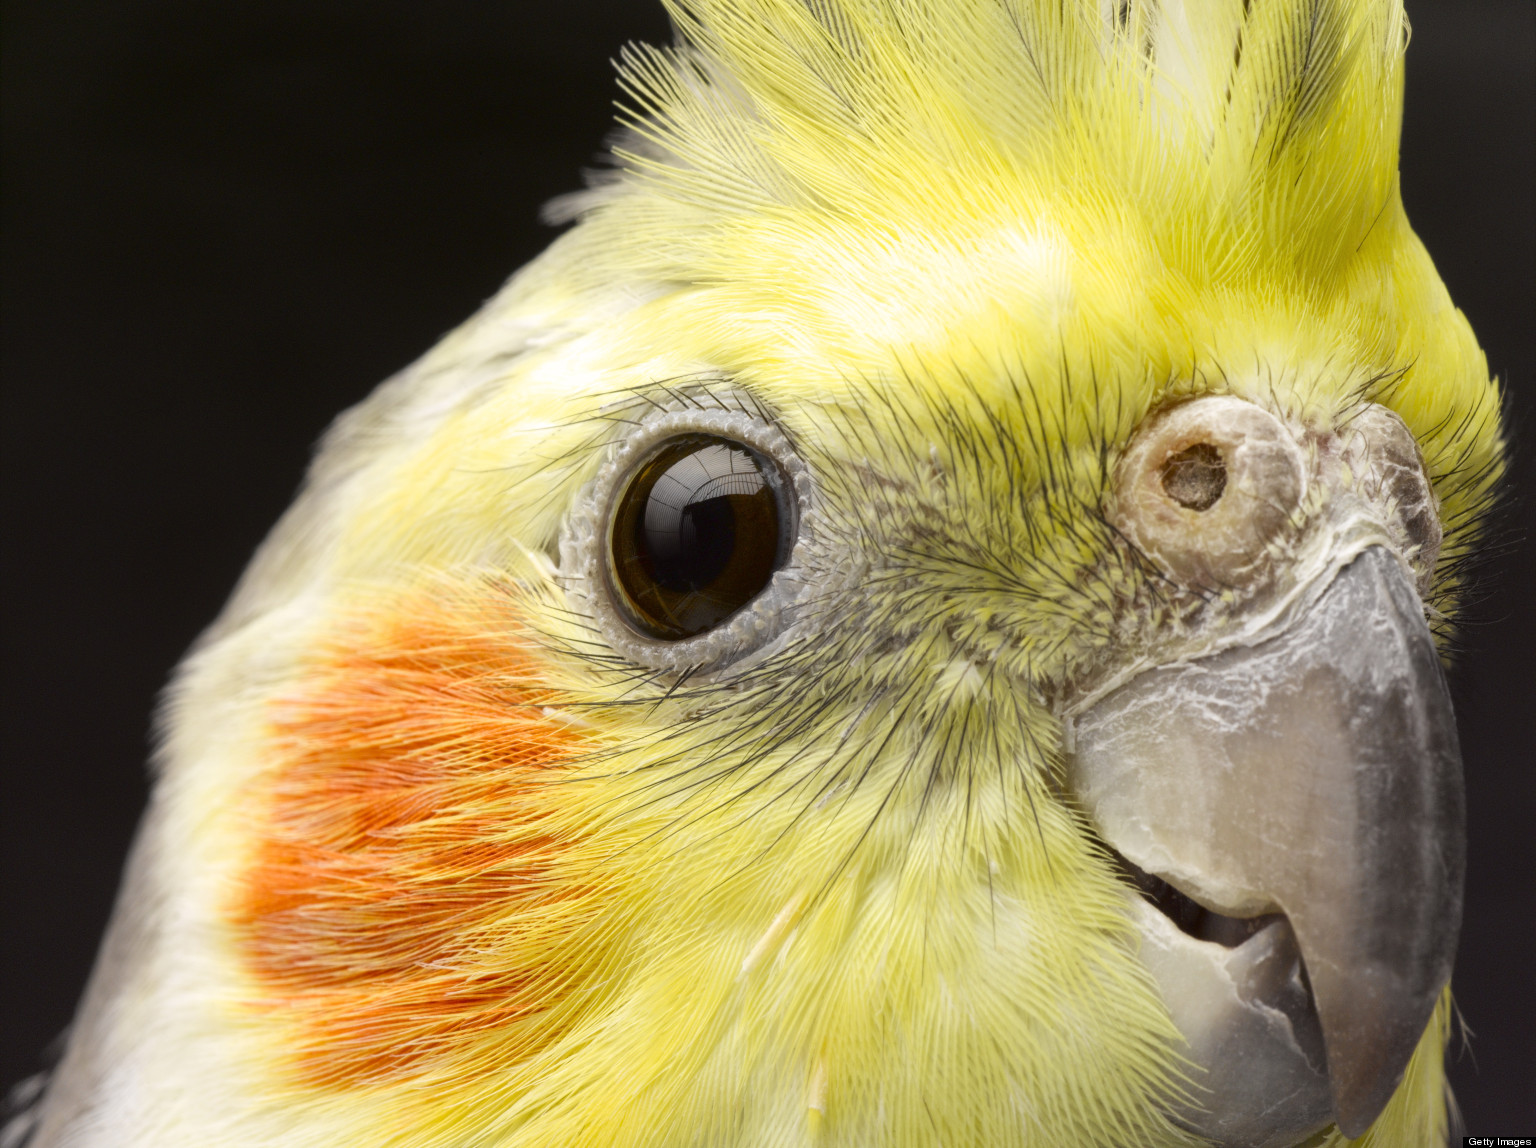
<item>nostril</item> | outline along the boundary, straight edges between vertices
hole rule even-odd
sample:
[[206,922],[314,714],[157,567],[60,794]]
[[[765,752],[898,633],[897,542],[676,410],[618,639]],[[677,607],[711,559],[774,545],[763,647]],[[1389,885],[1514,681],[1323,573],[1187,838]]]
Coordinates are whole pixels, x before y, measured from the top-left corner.
[[1175,501],[1185,508],[1203,512],[1216,504],[1224,492],[1227,479],[1226,468],[1219,450],[1211,443],[1199,442],[1172,454],[1163,465],[1161,471],[1163,490]]

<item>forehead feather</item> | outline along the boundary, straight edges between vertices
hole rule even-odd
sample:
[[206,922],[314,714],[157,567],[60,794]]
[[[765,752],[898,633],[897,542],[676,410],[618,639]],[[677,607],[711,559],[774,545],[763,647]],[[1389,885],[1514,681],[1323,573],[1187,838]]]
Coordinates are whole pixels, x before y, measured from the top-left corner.
[[701,0],[672,8],[683,42],[674,50],[632,49],[623,63],[631,137],[616,149],[625,174],[586,200],[587,210],[620,212],[633,230],[633,271],[696,283],[765,278],[842,239],[858,249],[879,236],[1034,230],[1050,218],[1068,233],[1112,231],[1151,244],[1168,264],[1197,279],[1333,278],[1394,196],[1406,26],[1399,2],[1246,3],[1211,0],[1134,5],[1046,0]]

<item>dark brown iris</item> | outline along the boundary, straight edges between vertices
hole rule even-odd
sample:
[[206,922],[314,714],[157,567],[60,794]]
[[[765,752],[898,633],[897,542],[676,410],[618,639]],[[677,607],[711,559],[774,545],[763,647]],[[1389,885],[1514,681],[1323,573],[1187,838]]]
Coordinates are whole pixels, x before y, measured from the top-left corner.
[[736,613],[764,589],[789,552],[788,522],[780,500],[781,481],[773,463],[745,445],[711,435],[684,435],[668,442],[634,474],[618,503],[610,537],[611,563],[615,587],[636,626],[653,637],[675,641],[703,633]]

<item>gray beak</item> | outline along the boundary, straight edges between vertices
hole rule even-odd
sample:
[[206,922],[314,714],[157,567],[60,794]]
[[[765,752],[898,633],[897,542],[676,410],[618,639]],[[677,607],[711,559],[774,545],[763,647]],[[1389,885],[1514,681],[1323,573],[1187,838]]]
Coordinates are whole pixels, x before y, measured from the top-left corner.
[[[1465,841],[1462,769],[1449,693],[1420,602],[1401,564],[1378,545],[1355,556],[1278,638],[1140,674],[1077,717],[1068,781],[1105,840],[1126,859],[1206,909],[1231,919],[1283,914],[1294,933],[1325,1055],[1324,1107],[1347,1137],[1363,1135],[1392,1096],[1450,974],[1461,920]],[[1216,1010],[1189,1024],[1243,1026],[1243,1016]],[[1222,1045],[1209,1032],[1185,1033],[1196,1051]],[[1247,993],[1250,1005],[1265,1006],[1262,987]],[[1262,1064],[1270,1053],[1238,1049]],[[1264,1142],[1262,1133],[1247,1132],[1236,1139]],[[1215,1094],[1208,1105],[1219,1112],[1224,1098]]]

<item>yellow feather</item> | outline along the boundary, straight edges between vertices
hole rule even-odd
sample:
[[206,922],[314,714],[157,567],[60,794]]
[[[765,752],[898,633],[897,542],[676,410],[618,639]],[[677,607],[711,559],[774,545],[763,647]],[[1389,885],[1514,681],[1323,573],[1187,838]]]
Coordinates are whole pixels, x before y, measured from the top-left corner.
[[[201,1051],[186,1072],[220,1099],[151,1142],[411,1145],[1170,1145],[1194,1143],[1162,1110],[1200,1087],[1137,951],[1121,884],[1059,788],[1060,732],[1048,694],[1121,640],[1117,595],[1136,594],[1134,569],[1083,516],[1103,498],[1105,465],[1148,411],[1178,395],[1214,391],[1265,400],[1303,427],[1332,426],[1367,395],[1398,410],[1423,446],[1448,523],[1471,524],[1500,471],[1497,394],[1475,339],[1405,219],[1396,181],[1406,23],[1398,1],[694,0],[670,5],[682,44],[627,52],[621,173],[556,208],[581,220],[477,315],[333,430],[304,497],[277,529],[178,685],[156,822],[156,877],[185,920],[219,921],[263,845],[270,789],[315,731],[339,633],[384,633],[424,595],[458,619],[437,638],[450,669],[374,664],[384,694],[408,690],[389,752],[419,736],[460,766],[474,738],[462,695],[515,698],[540,738],[576,738],[583,748],[536,798],[488,799],[511,882],[523,850],[547,852],[553,900],[478,920],[450,975],[541,986],[556,1013],[512,1020],[346,1090],[308,1079],[291,1063],[300,1044],[324,1058],[371,1039],[361,1027],[332,1046],[298,1034],[301,988],[252,974],[235,930],[202,935],[139,992],[168,1002],[158,1023]],[[563,525],[627,420],[683,394],[730,406],[742,391],[772,413],[827,479],[824,540],[870,588],[826,640],[845,660],[804,659],[728,693],[681,687],[593,655],[591,625],[566,608],[558,548]],[[1370,1144],[1430,1145],[1443,1135],[1442,1010]],[[872,538],[899,547],[921,593],[875,576]],[[1447,547],[1437,605],[1449,610],[1470,526]],[[520,652],[517,668],[465,660],[483,637]],[[982,535],[998,562],[981,573],[965,564],[965,538]],[[202,1000],[226,1001],[224,1029],[209,1033]],[[437,813],[414,832],[453,836],[453,818]],[[409,875],[452,897],[437,870]]]

